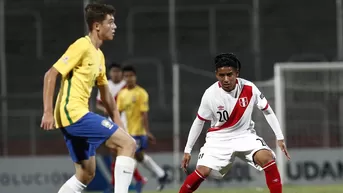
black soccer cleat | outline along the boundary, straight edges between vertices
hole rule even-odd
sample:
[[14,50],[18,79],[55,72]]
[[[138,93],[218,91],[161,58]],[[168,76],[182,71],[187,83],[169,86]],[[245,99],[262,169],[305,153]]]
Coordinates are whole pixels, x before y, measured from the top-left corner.
[[168,177],[169,177],[167,172],[165,170],[165,175],[162,177],[158,179],[159,184],[156,190],[158,191],[162,191],[163,190],[165,186],[168,181]]

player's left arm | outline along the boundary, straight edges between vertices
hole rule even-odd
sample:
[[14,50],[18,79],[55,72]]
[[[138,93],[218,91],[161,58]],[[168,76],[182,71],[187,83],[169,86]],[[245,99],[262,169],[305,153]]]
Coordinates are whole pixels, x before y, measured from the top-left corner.
[[106,70],[104,57],[102,57],[102,69],[103,69],[99,74],[99,75],[96,80],[97,85],[100,92],[100,98],[102,102],[102,104],[105,108],[108,114],[117,125],[123,129],[125,129],[123,122],[121,121],[119,112],[115,102],[110,92],[106,75]]
[[289,160],[290,158],[290,157],[286,148],[286,146],[284,140],[284,136],[281,129],[279,122],[273,110],[270,106],[267,100],[264,95],[260,92],[258,88],[254,85],[254,92],[255,96],[253,97],[256,97],[255,104],[263,113],[268,123],[272,129],[275,135],[278,142],[279,147],[280,147],[287,157]]

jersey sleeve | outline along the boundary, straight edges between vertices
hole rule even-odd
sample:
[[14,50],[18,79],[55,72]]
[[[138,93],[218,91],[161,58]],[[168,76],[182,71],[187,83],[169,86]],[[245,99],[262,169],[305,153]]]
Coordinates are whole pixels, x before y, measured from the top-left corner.
[[141,93],[139,108],[141,112],[148,112],[149,110],[149,97],[148,93],[144,90],[142,90]]
[[260,110],[264,110],[268,108],[269,104],[268,106],[268,102],[267,100],[261,91],[254,85],[253,84],[253,89],[255,100],[255,104]]
[[208,90],[207,89],[202,97],[200,105],[197,113],[197,117],[201,120],[206,121],[211,121],[212,119],[212,115],[210,99],[210,95]]
[[79,64],[81,60],[88,48],[89,44],[85,38],[80,38],[71,45],[69,47],[65,53],[62,56],[53,66],[62,76],[66,76],[73,68]]
[[96,81],[98,86],[102,85],[106,85],[108,84],[107,75],[106,77],[106,72],[105,59],[103,54],[101,51],[101,70],[98,76]]

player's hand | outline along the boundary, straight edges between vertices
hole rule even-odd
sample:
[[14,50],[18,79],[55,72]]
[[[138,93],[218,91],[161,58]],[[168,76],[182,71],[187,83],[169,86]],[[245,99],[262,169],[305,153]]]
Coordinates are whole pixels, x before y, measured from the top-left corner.
[[189,163],[191,159],[191,154],[189,153],[184,153],[183,159],[182,160],[181,167],[186,174],[188,175],[187,167],[189,166]]
[[51,130],[55,128],[54,123],[54,118],[52,113],[44,113],[42,119],[40,127],[45,130]]
[[151,132],[147,132],[147,136],[150,143],[152,144],[156,144],[156,139],[152,133]]
[[284,140],[278,140],[278,145],[282,152],[283,152],[289,161],[291,158],[287,150]]

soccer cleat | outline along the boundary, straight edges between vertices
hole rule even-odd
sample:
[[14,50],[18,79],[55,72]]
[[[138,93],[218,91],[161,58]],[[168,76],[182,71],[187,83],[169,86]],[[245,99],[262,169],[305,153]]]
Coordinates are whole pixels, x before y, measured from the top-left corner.
[[140,181],[136,182],[135,188],[137,193],[141,193],[144,186],[148,181],[149,180],[145,177],[144,176],[142,181]]
[[162,177],[158,179],[159,185],[156,190],[158,191],[162,191],[164,189],[165,185],[166,184],[168,180],[168,176],[169,176],[167,172],[164,173],[166,174]]

